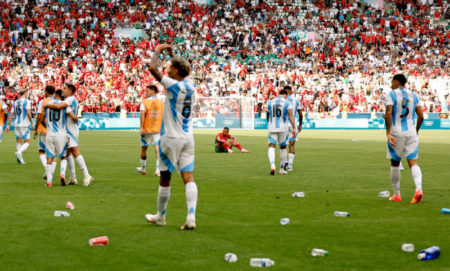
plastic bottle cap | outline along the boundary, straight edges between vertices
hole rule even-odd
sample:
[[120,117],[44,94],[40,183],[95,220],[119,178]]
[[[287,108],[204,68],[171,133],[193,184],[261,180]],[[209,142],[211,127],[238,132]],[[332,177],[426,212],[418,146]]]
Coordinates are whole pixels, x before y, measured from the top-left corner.
[[427,253],[419,253],[417,256],[418,259],[421,260],[425,258],[426,254]]

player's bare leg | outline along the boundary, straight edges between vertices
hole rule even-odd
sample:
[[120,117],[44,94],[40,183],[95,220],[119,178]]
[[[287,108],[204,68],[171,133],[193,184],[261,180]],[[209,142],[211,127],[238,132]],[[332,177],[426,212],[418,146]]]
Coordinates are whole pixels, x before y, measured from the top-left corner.
[[155,176],[159,177],[160,176],[159,161],[159,145],[154,145],[155,156],[156,160],[156,165]]
[[391,180],[393,190],[393,194],[394,195],[389,198],[390,201],[401,201],[400,188],[400,178],[401,180],[400,166],[399,168],[400,163],[399,161],[391,160],[390,178]]
[[423,197],[422,184],[422,175],[421,170],[418,164],[418,160],[416,159],[409,159],[408,162],[411,172],[416,188],[415,194],[411,202],[412,204],[416,204],[420,203]]
[[181,172],[181,174],[183,181],[185,185],[185,190],[187,206],[187,215],[185,224],[181,227],[181,229],[186,230],[194,230],[196,227],[196,222],[195,217],[197,202],[198,195],[198,191],[196,183],[194,181],[193,172]]
[[142,146],[141,151],[140,160],[141,166],[136,168],[137,172],[143,175],[146,175],[146,161],[147,157],[146,155],[147,151],[147,147],[146,146]]
[[170,171],[166,170],[167,171],[161,171],[160,181],[160,185],[158,191],[157,206],[157,210],[158,208],[157,214],[146,214],[145,217],[148,222],[161,226],[164,226],[166,223],[165,217],[168,203],[170,196],[170,185],[171,175]]
[[241,146],[242,145],[236,142],[238,141],[234,140],[232,140],[229,142],[230,150],[233,147],[235,147],[239,149],[241,153],[249,153],[249,151],[245,149]]
[[93,180],[93,177],[89,174],[84,158],[81,154],[78,147],[72,147],[74,148],[70,148],[70,150],[75,159],[78,163],[82,171],[84,176],[83,185],[88,187]]
[[268,153],[268,157],[271,169],[270,174],[271,175],[275,175],[276,168],[275,163],[275,153],[276,145],[271,143],[269,144]]

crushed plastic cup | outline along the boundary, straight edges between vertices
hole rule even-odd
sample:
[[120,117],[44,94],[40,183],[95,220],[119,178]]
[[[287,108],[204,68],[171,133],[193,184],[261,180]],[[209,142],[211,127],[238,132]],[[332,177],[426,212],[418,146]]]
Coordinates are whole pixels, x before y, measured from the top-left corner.
[[442,208],[441,213],[444,214],[450,214],[450,208]]
[[72,210],[76,209],[75,208],[75,206],[72,202],[68,201],[67,203],[66,201],[66,208]]
[[54,211],[54,216],[57,217],[66,217],[70,216],[70,213],[69,213],[65,211],[61,211],[58,210]]
[[89,239],[89,245],[92,246],[105,246],[109,244],[109,238],[106,236],[100,236],[102,237],[97,237]]
[[404,243],[402,246],[402,251],[407,252],[414,252],[415,249],[414,244],[408,243]]
[[390,196],[390,192],[388,191],[381,191],[383,192],[379,192],[379,197],[386,198]]
[[236,254],[232,253],[226,253],[224,257],[225,261],[230,262],[232,263],[237,261],[238,259]]
[[303,192],[294,192],[292,195],[292,197],[305,197],[305,193]]
[[280,224],[282,225],[286,225],[290,223],[290,219],[288,218],[283,218],[280,220]]
[[329,252],[323,249],[315,248],[313,250],[312,248],[311,255],[314,257],[321,256],[319,257],[328,256],[329,254]]

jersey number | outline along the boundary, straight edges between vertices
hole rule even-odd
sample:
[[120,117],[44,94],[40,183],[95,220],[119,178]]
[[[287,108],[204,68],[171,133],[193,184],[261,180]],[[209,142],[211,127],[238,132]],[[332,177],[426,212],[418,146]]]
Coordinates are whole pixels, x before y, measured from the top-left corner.
[[409,114],[409,100],[407,97],[405,100],[405,97],[402,101],[402,115],[401,113],[400,118],[406,118]]
[[189,118],[191,114],[191,97],[186,97],[183,103],[182,114],[183,117],[185,118]]
[[54,110],[50,109],[49,120],[52,121],[56,121],[56,122],[60,120],[60,110]]
[[275,105],[275,107],[273,109],[272,115],[279,118],[280,116],[281,118],[282,113],[281,109],[281,105]]

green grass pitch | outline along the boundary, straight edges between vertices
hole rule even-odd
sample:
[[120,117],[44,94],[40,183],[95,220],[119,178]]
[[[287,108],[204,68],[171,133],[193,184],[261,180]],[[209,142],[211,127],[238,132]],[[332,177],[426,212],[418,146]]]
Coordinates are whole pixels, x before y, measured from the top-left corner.
[[[16,164],[13,132],[5,135],[0,147],[0,270],[248,270],[251,257],[269,257],[276,261],[273,270],[450,270],[450,215],[442,215],[440,211],[442,207],[450,208],[450,131],[421,131],[419,161],[423,173],[424,199],[420,205],[409,204],[414,192],[414,186],[409,169],[402,171],[401,187],[403,202],[394,203],[378,197],[378,192],[391,189],[384,131],[340,131],[336,130],[320,131],[306,130],[300,134],[293,172],[286,176],[270,176],[267,155],[267,131],[230,130],[251,154],[213,154],[213,139],[218,130],[197,130],[195,134],[196,146],[195,178],[199,188],[196,231],[180,231],[186,215],[184,188],[179,174],[174,174],[172,181],[172,194],[168,206],[167,227],[148,225],[143,214],[155,212],[158,180],[154,175],[139,176],[134,169],[139,165],[140,140],[137,131],[98,131],[80,132],[81,149],[91,173],[95,179],[91,186],[61,187],[57,179],[53,188],[46,188],[42,179],[43,169],[38,158],[36,140],[24,155],[26,166]],[[441,246],[441,258],[423,263],[415,258],[419,250],[434,245]],[[88,238],[109,235],[111,245],[103,247],[89,247]],[[76,207],[69,217],[53,217],[53,210],[65,210],[65,201],[72,201]],[[328,257],[311,257],[311,248],[322,248],[331,252]],[[222,259],[227,252],[238,254],[238,263],[228,263]],[[414,253],[401,252],[402,243],[413,243],[416,248]],[[335,210],[351,212],[348,218],[333,217]],[[148,156],[148,172],[153,171],[154,155],[152,150]],[[306,198],[292,198],[291,193],[304,190]],[[283,226],[279,222],[282,217],[290,218],[291,224]],[[78,180],[82,183],[82,175],[77,165]]]

